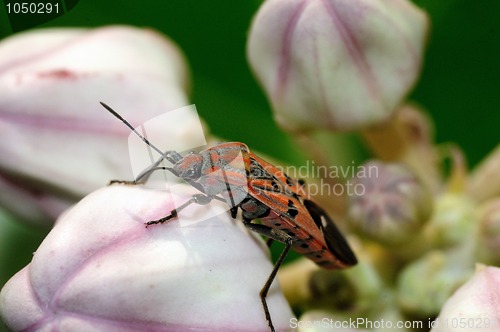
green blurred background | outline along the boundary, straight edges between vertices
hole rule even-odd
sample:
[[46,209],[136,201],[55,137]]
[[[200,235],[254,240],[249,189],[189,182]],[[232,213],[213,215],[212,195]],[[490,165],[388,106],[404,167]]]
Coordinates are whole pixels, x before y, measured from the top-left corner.
[[[246,142],[254,148],[289,162],[297,162],[290,141],[274,124],[267,101],[252,76],[245,58],[245,43],[251,19],[262,1],[254,0],[240,1],[222,0],[214,1],[172,0],[112,1],[80,0],[74,8],[60,17],[41,25],[41,27],[66,26],[78,26],[93,27],[109,24],[126,24],[151,27],[160,31],[171,37],[183,50],[191,67],[192,77],[192,100],[215,134],[226,139]],[[475,164],[498,143],[500,118],[498,107],[500,95],[500,1],[496,0],[414,0],[418,5],[428,11],[431,17],[432,27],[422,77],[411,97],[425,107],[435,120],[438,142],[454,141],[464,148],[471,165]],[[4,7],[0,5],[0,37],[5,37],[12,34]]]
[[[39,26],[44,27],[82,26],[91,27],[112,24],[126,24],[151,27],[160,31],[172,38],[184,52],[190,65],[192,76],[191,101],[197,105],[198,112],[208,124],[214,134],[226,140],[246,142],[252,148],[288,163],[299,164],[303,161],[304,156],[298,152],[292,140],[274,124],[268,103],[250,71],[245,58],[245,43],[251,19],[262,1],[254,0],[241,1],[229,0],[207,1],[181,0],[162,1],[158,0],[124,1],[81,0],[65,14]],[[463,148],[471,166],[476,165],[499,141],[500,105],[500,0],[414,0],[418,5],[427,10],[431,17],[432,27],[422,77],[410,97],[425,107],[435,122],[437,143],[454,142]],[[10,224],[3,228],[0,241],[11,241],[16,251],[0,252],[0,286],[14,273],[29,262],[31,254],[43,238],[44,232],[37,232],[16,224]],[[12,35],[5,7],[0,4],[0,39]],[[6,238],[6,229],[18,235],[14,238]],[[72,7],[68,0],[64,9]]]

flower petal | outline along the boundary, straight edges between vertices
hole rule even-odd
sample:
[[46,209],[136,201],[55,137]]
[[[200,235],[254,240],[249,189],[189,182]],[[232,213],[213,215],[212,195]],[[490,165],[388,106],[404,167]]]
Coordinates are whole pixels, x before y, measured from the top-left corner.
[[[35,223],[41,223],[41,219],[50,219],[86,194],[104,185],[111,179],[132,179],[127,146],[127,137],[130,132],[122,123],[109,114],[98,102],[105,101],[115,108],[135,126],[164,112],[186,105],[187,69],[180,51],[171,41],[151,30],[119,26],[112,26],[92,30],[80,29],[54,29],[36,30],[19,34],[0,42],[0,152],[3,156],[0,162],[0,176],[10,185],[20,187],[18,192],[35,193],[59,204],[62,208],[44,215],[24,213],[23,217]],[[17,212],[6,200],[1,203],[12,212]],[[34,205],[33,210],[44,210],[43,205]],[[30,206],[37,198],[32,199],[23,203]],[[181,137],[188,141],[190,137]]]
[[[259,298],[259,292],[272,269],[267,255],[262,249],[260,239],[251,236],[224,214],[187,227],[181,227],[177,219],[163,225],[144,227],[144,222],[163,217],[174,207],[166,192],[122,185],[114,185],[97,191],[85,198],[61,218],[37,250],[31,263],[9,281],[0,294],[1,313],[8,326],[14,330],[36,330],[40,329],[129,331],[136,330],[167,331],[191,330],[267,331],[268,327]],[[277,330],[287,330],[292,313],[275,283],[267,297],[273,321]],[[195,205],[190,208],[203,212],[203,207]]]

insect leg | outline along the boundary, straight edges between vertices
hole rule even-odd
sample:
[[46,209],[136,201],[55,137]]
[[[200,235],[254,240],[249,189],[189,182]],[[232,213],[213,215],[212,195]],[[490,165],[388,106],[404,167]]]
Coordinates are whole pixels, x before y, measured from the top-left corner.
[[149,167],[144,170],[138,175],[136,179],[131,181],[123,180],[111,180],[109,184],[115,184],[115,183],[131,185],[142,184],[146,183],[152,173],[158,170],[167,170],[171,171],[171,168],[167,167],[157,166],[165,159],[162,155],[158,160]]
[[235,219],[237,215],[238,208],[236,205],[235,207],[231,207],[230,209],[230,213],[232,218]]
[[215,196],[209,196],[202,194],[198,194],[194,195],[187,201],[175,209],[171,210],[170,214],[164,217],[157,220],[148,221],[145,224],[147,228],[150,225],[162,223],[166,222],[171,219],[177,217],[178,213],[179,212],[190,205],[194,203],[194,204],[205,205],[209,203],[214,199],[219,199],[219,197]]
[[270,313],[268,307],[266,299],[268,292],[274,280],[279,269],[286,257],[292,245],[293,240],[291,236],[280,230],[276,230],[270,227],[260,224],[254,224],[249,221],[244,221],[244,225],[251,230],[267,237],[271,240],[275,240],[284,243],[285,247],[279,257],[275,264],[273,269],[266,282],[260,292],[260,297],[261,301],[264,311],[266,319],[268,322],[270,330],[273,332],[275,331],[272,321]]
[[260,292],[260,296],[262,304],[264,308],[265,315],[270,327],[271,331],[275,332],[272,322],[271,318],[267,304],[266,299],[269,289],[273,282],[279,269],[287,255],[291,247],[292,243],[292,239],[290,236],[285,243],[285,247],[279,257],[275,264],[274,268]]
[[137,183],[144,183],[148,180],[152,173],[158,170],[169,170],[172,174],[177,175],[171,167],[157,166],[162,163],[164,159],[167,159],[170,163],[174,164],[181,160],[182,156],[178,152],[174,151],[166,151],[157,161],[147,168],[140,173],[137,177],[134,182]]

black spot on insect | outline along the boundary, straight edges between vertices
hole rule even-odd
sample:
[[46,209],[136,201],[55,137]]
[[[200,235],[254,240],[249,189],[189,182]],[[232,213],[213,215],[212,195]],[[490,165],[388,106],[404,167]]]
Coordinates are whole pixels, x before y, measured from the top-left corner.
[[288,231],[290,230],[286,231],[286,233],[290,236],[294,237],[295,235],[296,234],[292,231]]
[[321,266],[326,265],[324,266],[331,264],[331,262],[327,261],[319,261],[321,262],[317,262],[315,263]]
[[263,218],[267,217],[270,213],[271,209],[270,211],[270,208],[265,209],[260,215],[259,214],[257,218]]
[[280,227],[282,224],[278,222],[277,222],[273,224],[277,227]]
[[272,178],[270,174],[256,161],[253,159],[251,159],[250,172],[252,178],[257,179],[270,179]]
[[318,259],[323,257],[323,255],[325,251],[326,250],[322,249],[321,250],[309,253],[307,256],[312,257],[318,258]]
[[290,216],[294,217],[298,214],[298,210],[297,209],[291,200],[289,200],[288,203],[288,208],[287,212]]
[[303,248],[305,248],[303,249],[309,248],[309,245],[305,243],[303,243],[299,246]]
[[263,176],[263,174],[262,170],[258,167],[251,167],[250,170],[251,175],[255,178],[262,178]]
[[293,186],[294,184],[293,180],[287,175],[285,175],[286,177],[286,184],[289,186]]
[[306,182],[302,179],[298,179],[297,182],[298,182],[300,186],[304,186]]

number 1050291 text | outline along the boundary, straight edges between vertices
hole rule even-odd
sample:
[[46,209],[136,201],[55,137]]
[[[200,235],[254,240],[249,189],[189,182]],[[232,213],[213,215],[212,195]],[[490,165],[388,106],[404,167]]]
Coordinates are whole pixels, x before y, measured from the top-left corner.
[[8,14],[46,14],[59,13],[60,8],[57,2],[53,4],[49,2],[45,3],[41,2],[37,3],[21,2],[15,2],[11,3],[7,3],[6,6]]

